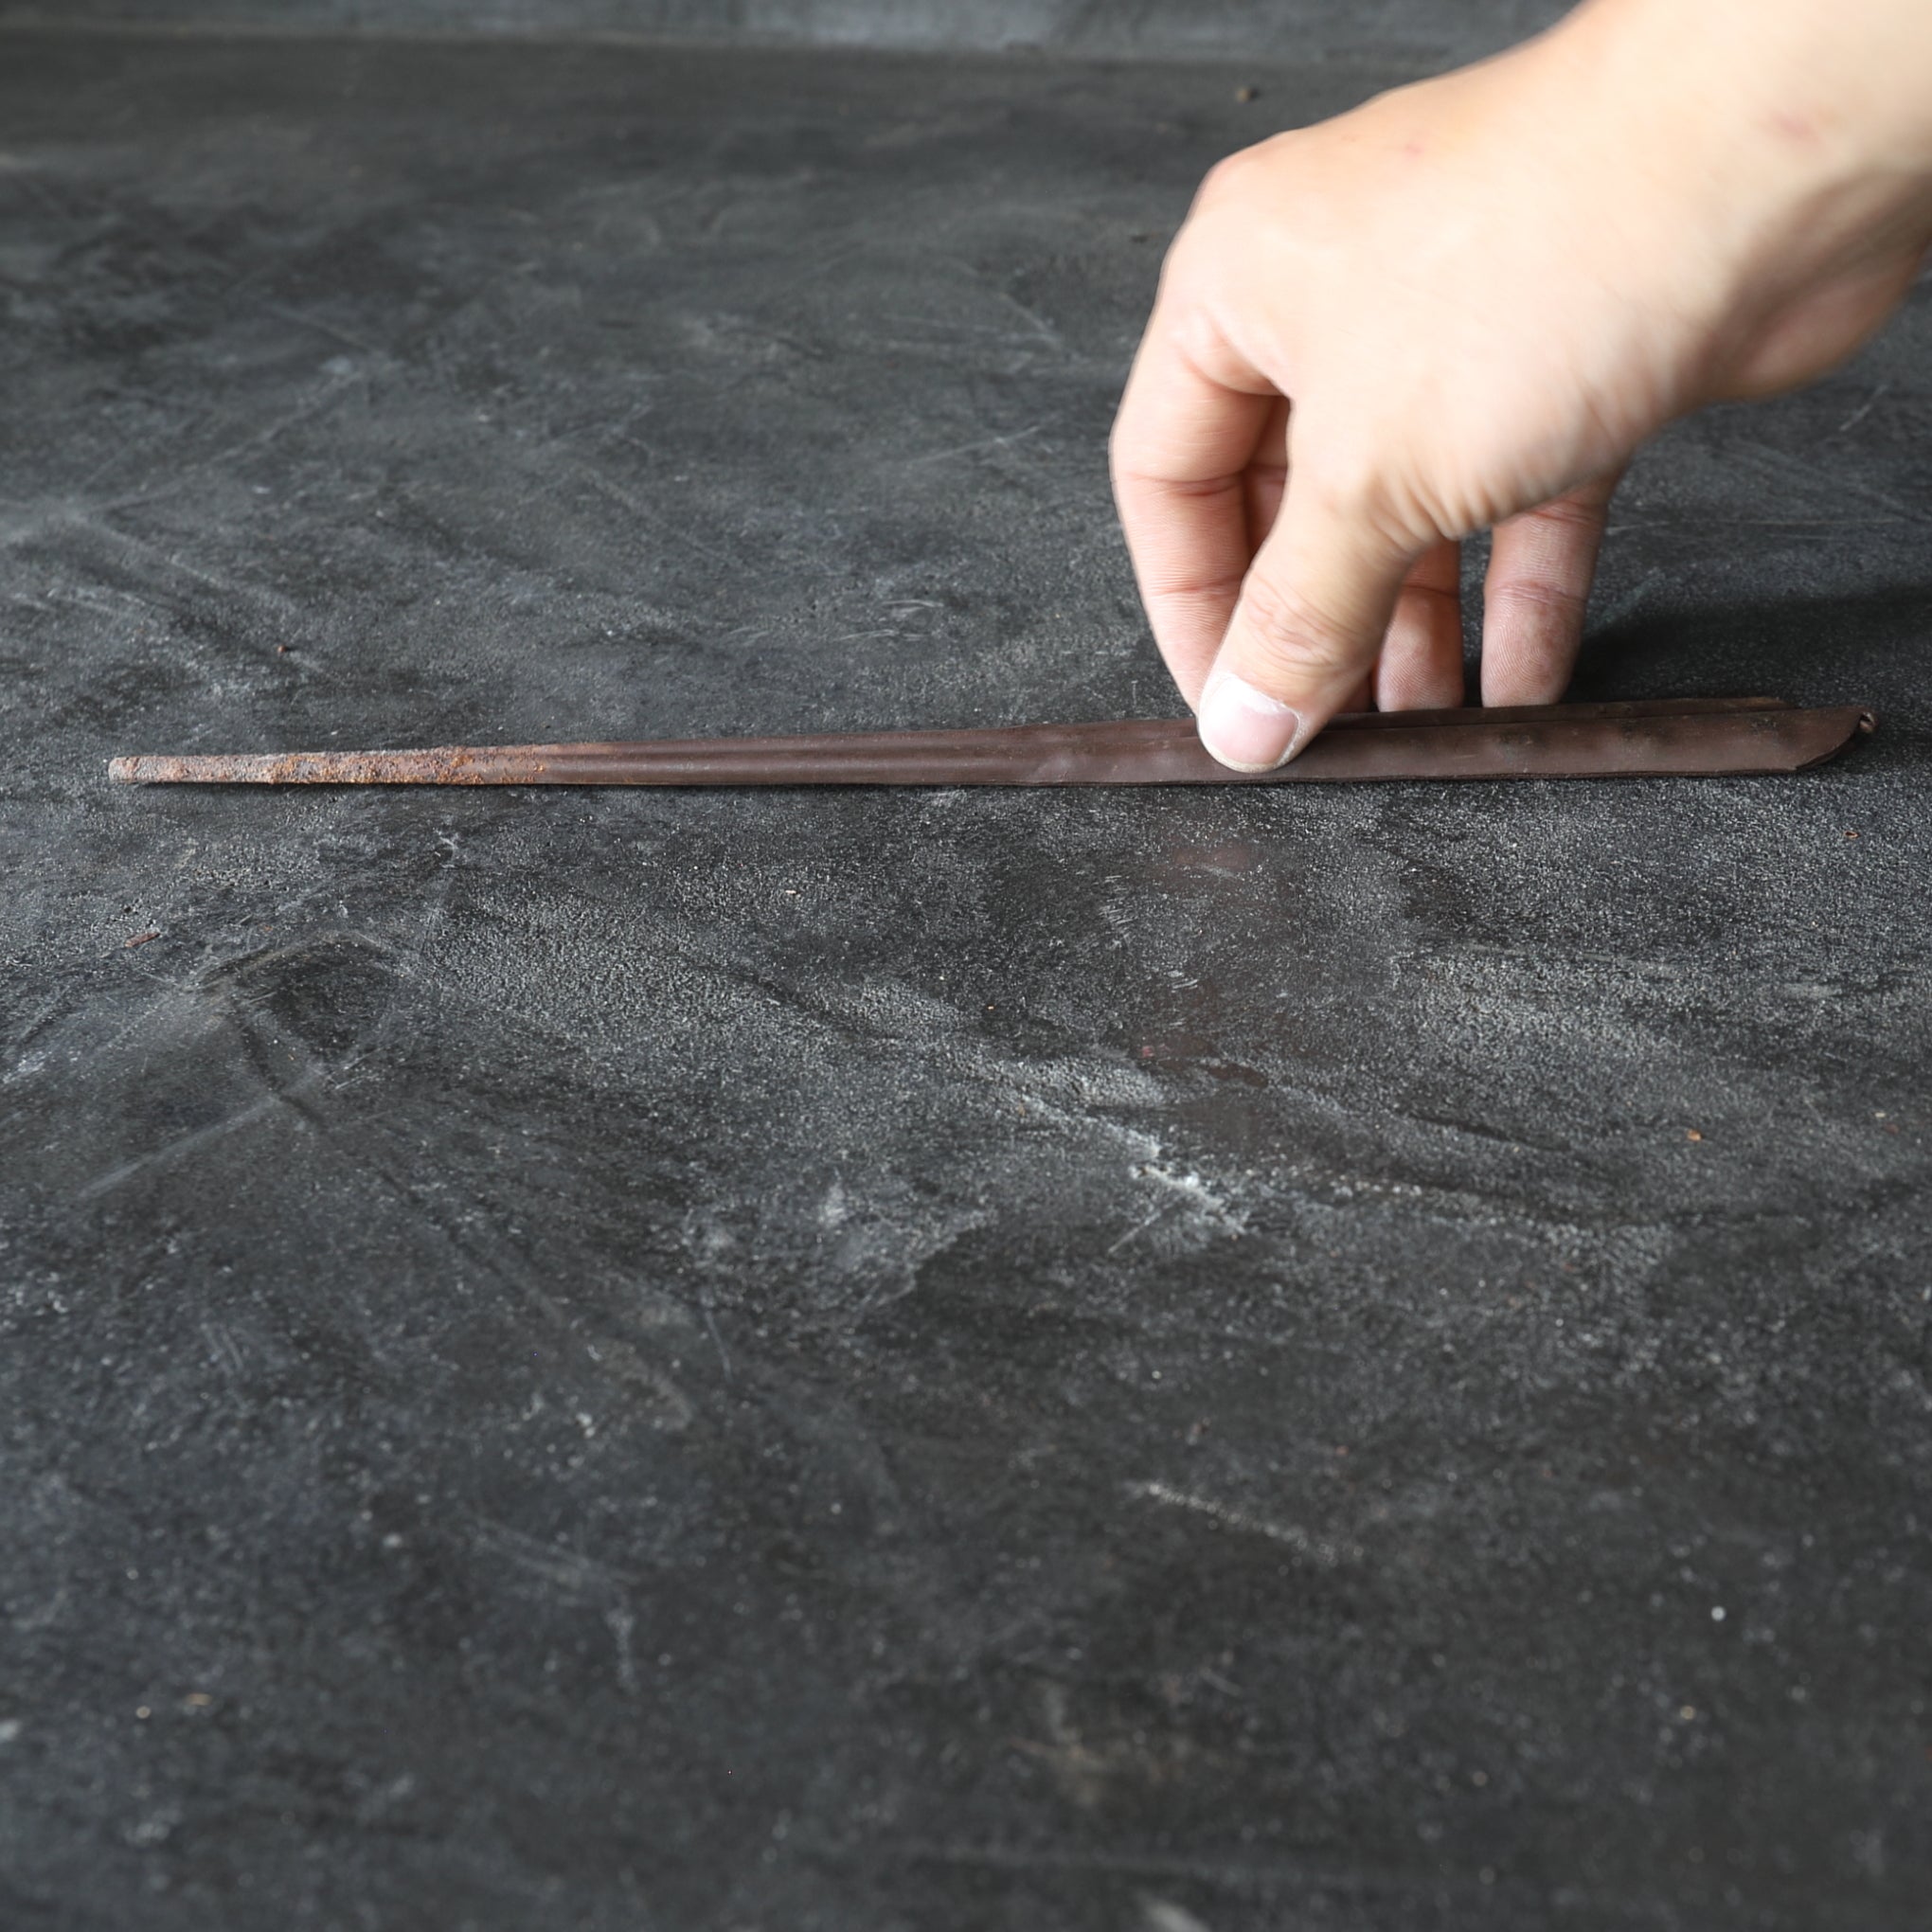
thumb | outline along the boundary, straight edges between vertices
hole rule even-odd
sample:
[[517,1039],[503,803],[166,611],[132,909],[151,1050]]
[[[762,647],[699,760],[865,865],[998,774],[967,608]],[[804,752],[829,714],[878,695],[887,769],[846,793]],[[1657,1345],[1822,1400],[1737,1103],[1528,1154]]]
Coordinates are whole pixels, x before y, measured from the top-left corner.
[[1351,513],[1306,483],[1298,489],[1293,474],[1279,520],[1251,567],[1199,704],[1199,729],[1205,747],[1222,763],[1247,772],[1272,770],[1291,758],[1339,710],[1376,662],[1405,572],[1422,548],[1407,549],[1368,515]]

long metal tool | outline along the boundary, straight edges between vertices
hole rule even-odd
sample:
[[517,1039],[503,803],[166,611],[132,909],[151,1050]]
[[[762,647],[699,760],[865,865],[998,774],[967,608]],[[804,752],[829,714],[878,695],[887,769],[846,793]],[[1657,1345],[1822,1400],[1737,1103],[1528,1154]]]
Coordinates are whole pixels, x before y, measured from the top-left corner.
[[265,785],[935,786],[1172,785],[1791,774],[1823,762],[1875,727],[1875,714],[1860,705],[1806,709],[1771,698],[1677,700],[1343,715],[1334,719],[1289,766],[1260,775],[1233,773],[1208,756],[1190,719],[817,736],[236,755],[151,755],[115,759],[109,774],[122,782]]

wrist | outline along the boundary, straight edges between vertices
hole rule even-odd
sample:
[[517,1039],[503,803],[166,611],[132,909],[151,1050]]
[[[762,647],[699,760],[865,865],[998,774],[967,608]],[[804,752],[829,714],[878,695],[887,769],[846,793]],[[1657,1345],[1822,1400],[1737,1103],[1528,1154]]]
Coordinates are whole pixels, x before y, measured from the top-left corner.
[[1629,182],[1623,257],[1639,263],[1680,257],[1673,275],[1716,302],[1712,320],[1769,311],[1793,292],[1878,262],[1911,261],[1932,240],[1932,6],[1925,0],[1588,0],[1547,38],[1547,58],[1566,65],[1583,137]]
[[1601,86],[1656,99],[1681,125],[1701,123],[1713,139],[1729,147],[1740,169],[1803,192],[1870,187],[1906,196],[1932,193],[1932,8],[1923,0],[1586,0],[1556,32],[1575,36],[1582,58],[1603,66]]

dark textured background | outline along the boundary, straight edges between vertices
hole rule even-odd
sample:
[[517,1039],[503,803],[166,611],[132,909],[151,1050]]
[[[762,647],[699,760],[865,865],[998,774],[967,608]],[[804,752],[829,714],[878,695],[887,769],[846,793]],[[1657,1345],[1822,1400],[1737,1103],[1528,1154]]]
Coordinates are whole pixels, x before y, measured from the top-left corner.
[[1106,501],[1102,442],[1166,235],[1209,161],[1272,125],[1331,112],[1427,63],[1299,55],[1230,66],[29,31],[0,32],[0,1923],[10,1927],[577,1927],[652,1932],[1666,1928],[1905,1932],[1932,1910],[1926,1021],[1932,321],[1923,298],[1853,367],[1805,396],[1679,427],[1637,466],[1607,546],[1589,693],[1774,690],[1881,705],[1886,731],[1843,765],[1794,781],[1114,795],[195,794],[110,790],[111,752],[1005,720],[1169,708]]
[[0,0],[0,19],[62,24],[134,21],[272,31],[321,27],[382,33],[591,34],[674,37],[738,46],[761,43],[936,49],[1038,48],[1092,55],[1164,59],[1230,56],[1305,61],[1340,51],[1396,50],[1437,63],[1478,58],[1548,24],[1566,9],[1562,0]]

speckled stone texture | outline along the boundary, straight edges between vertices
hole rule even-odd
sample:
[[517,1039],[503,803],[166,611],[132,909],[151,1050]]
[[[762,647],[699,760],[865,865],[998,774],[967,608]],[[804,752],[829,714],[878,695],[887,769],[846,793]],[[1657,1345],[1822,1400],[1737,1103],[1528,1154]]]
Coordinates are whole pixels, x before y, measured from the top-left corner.
[[391,34],[649,36],[727,45],[786,45],[949,50],[1039,49],[1089,56],[1183,60],[1201,57],[1297,58],[1374,50],[1447,63],[1479,58],[1538,30],[1568,9],[1563,0],[0,0],[0,21],[113,25],[121,22],[268,32],[327,28]]
[[1217,154],[1407,76],[1401,63],[1286,57],[1276,67],[13,31],[0,64],[0,1922],[14,1928],[586,1928],[586,1932],[1917,1932],[1932,1910],[1931,1213],[1926,1204],[1932,316],[1924,297],[1856,364],[1805,396],[1679,427],[1637,465],[1608,542],[1585,695],[1744,691],[1878,704],[1886,729],[1839,766],[1791,780],[1113,794],[141,793],[106,784],[113,752],[998,723],[1169,709],[1106,498],[1103,438],[1167,234]]

